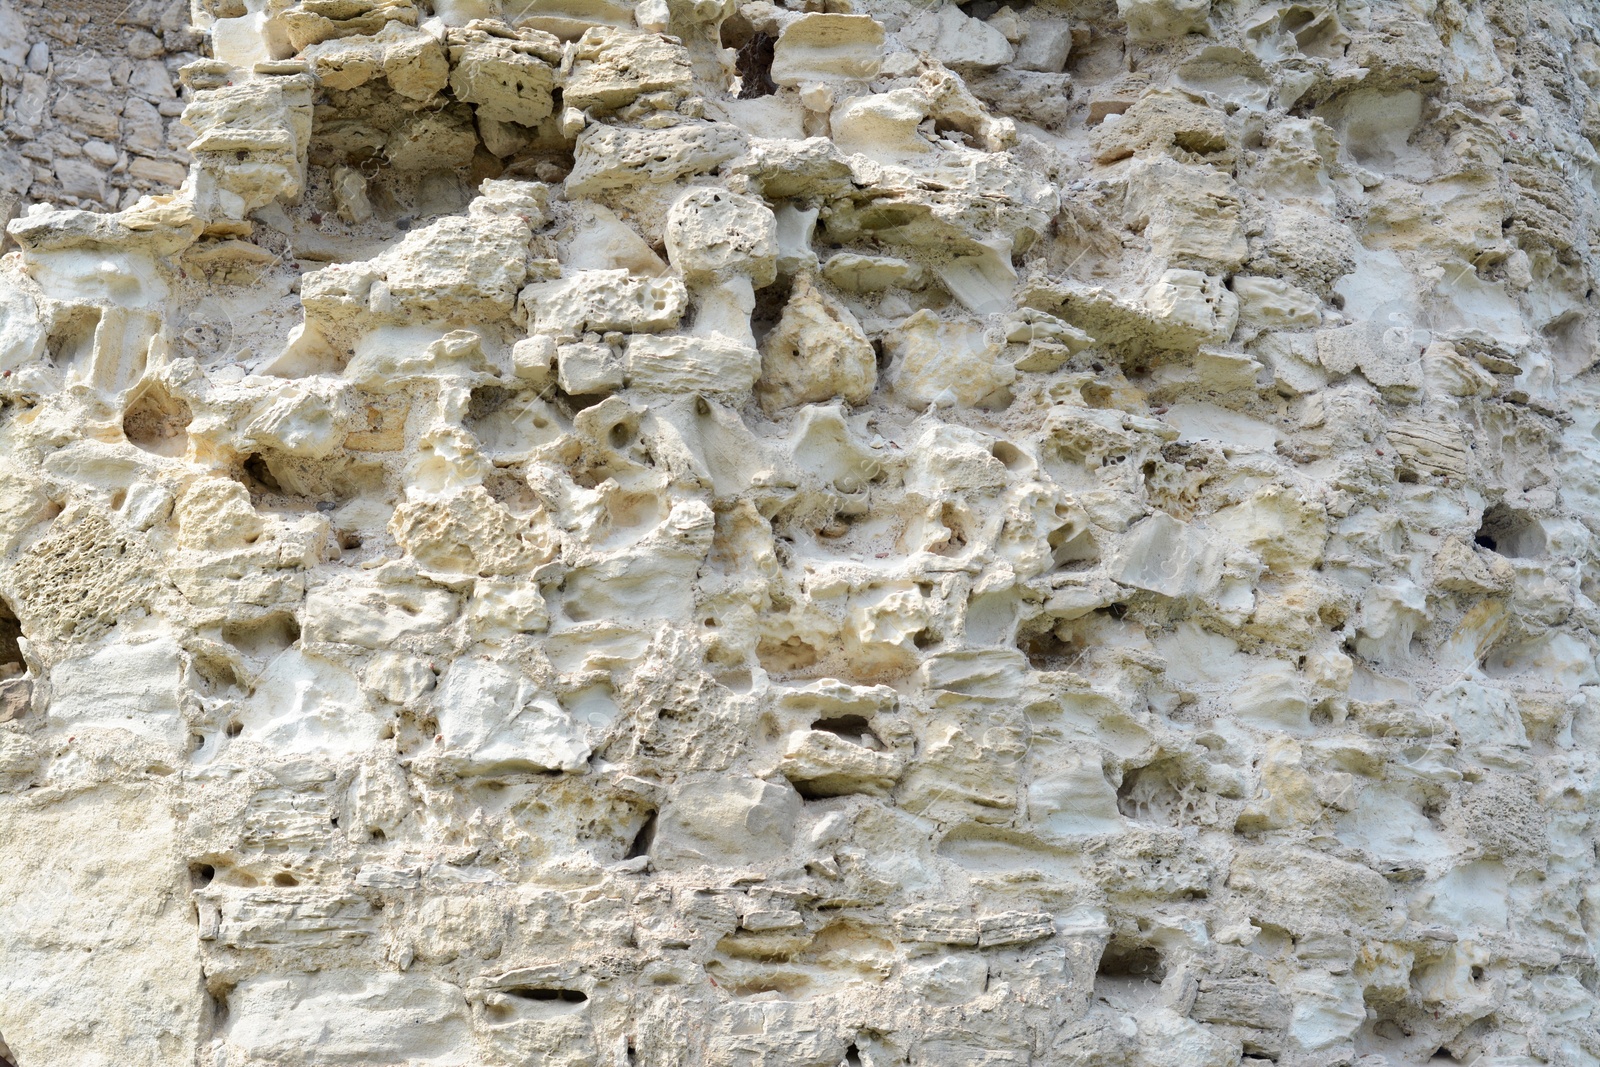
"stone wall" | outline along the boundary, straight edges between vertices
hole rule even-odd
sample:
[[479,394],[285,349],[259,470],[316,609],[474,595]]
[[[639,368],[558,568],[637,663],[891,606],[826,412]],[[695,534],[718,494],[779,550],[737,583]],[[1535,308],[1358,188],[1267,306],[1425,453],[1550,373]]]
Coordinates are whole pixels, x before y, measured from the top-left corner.
[[176,73],[183,64],[198,59],[205,40],[191,29],[186,0],[92,0],[69,4],[7,0],[0,5],[0,144],[0,219],[11,221],[23,202],[41,202],[98,210],[134,204],[143,193],[170,192],[186,177],[188,135],[176,121],[185,106],[179,98]]
[[1083,0],[933,5],[893,0],[227,0],[69,4],[0,0],[0,214],[10,221],[0,289],[0,1056],[11,1067],[699,1067],[1199,1067],[1600,1064],[1597,853],[1600,433],[1591,234],[1600,164],[1600,12],[1583,2]]

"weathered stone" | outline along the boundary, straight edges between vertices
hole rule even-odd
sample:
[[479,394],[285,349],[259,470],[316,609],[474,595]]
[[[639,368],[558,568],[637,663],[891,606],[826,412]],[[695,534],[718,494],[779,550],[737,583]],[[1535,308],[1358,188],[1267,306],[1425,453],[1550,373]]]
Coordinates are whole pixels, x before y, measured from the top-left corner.
[[1582,4],[1216,5],[1196,0],[1046,6],[775,4],[754,0],[136,0],[104,26],[70,6],[0,0],[0,81],[11,153],[0,161],[0,617],[0,1067],[477,1067],[953,1065],[1179,1067],[1586,1063],[1594,1061],[1595,753],[1600,747],[1595,591],[1600,481],[1593,172],[1600,138],[1600,40]]

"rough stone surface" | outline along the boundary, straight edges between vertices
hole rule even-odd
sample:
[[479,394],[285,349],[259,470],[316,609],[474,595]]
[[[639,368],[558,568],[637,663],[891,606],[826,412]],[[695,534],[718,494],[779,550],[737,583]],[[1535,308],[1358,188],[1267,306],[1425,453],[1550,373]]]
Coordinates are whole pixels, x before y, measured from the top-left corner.
[[1600,1067],[1600,607],[1600,395],[1596,331],[1600,14],[1577,0],[1115,0],[984,3],[603,0],[0,0],[0,1059],[0,1067],[1422,1067]]

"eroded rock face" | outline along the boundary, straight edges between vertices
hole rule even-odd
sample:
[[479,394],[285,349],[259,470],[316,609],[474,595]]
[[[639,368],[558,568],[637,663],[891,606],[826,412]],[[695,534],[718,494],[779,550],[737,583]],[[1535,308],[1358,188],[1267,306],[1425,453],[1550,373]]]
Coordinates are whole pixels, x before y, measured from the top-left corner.
[[138,0],[117,15],[0,0],[0,217],[0,815],[0,1063],[16,1067],[631,1066],[1199,1067],[1600,1064],[1594,957],[1600,610],[1595,607],[1600,460],[1592,240],[1600,108],[1600,26],[1589,5],[1556,2],[1219,4],[1152,0],[1022,6],[573,0]]

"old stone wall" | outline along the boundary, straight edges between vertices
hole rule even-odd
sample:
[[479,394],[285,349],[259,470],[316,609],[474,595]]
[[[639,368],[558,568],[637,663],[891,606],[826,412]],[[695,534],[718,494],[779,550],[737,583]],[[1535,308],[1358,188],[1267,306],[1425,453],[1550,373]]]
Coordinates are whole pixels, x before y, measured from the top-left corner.
[[203,0],[0,4],[0,599],[0,1063],[14,1067],[1241,1067],[1600,1066],[1596,807],[1600,805],[1600,411],[1592,238],[1600,155],[1600,10],[1558,0],[975,0]]

